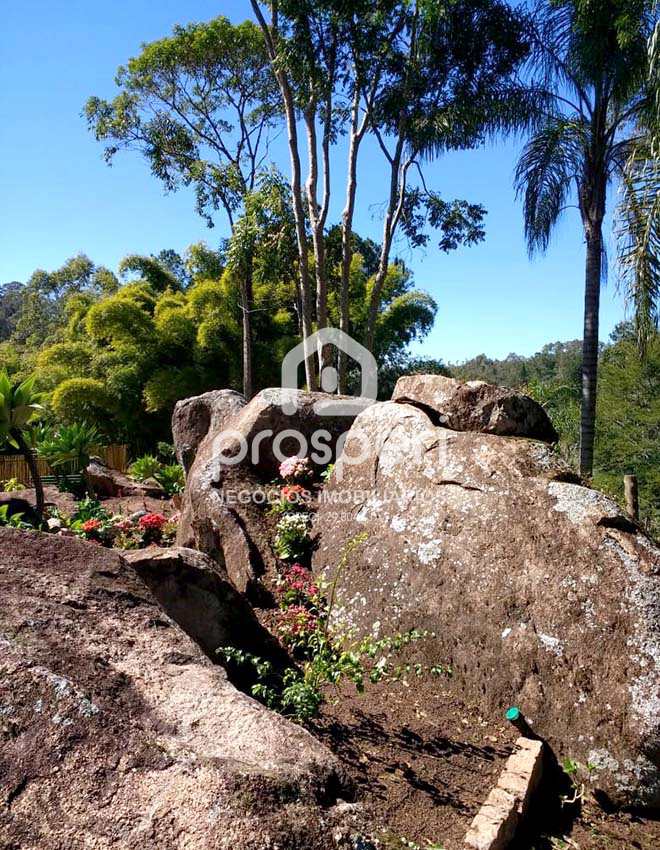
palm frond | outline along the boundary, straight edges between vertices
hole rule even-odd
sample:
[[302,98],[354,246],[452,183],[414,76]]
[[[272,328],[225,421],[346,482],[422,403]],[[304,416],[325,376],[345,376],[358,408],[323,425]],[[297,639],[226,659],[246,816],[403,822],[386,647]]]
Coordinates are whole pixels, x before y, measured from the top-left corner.
[[658,298],[660,294],[660,158],[654,155],[650,142],[646,145],[638,147],[629,158],[621,180],[620,199],[616,212],[616,228],[620,281],[627,300],[632,307],[640,352],[644,353],[648,342],[658,326]]
[[590,106],[587,92],[580,77],[575,60],[580,43],[576,36],[576,15],[573,3],[558,3],[553,0],[536,0],[532,4],[532,25],[530,33],[532,44],[529,62],[529,69],[532,88],[551,93],[558,97],[569,97],[585,115]]
[[529,140],[523,150],[515,172],[515,186],[518,197],[523,196],[524,208],[525,234],[530,254],[547,249],[553,229],[565,205],[571,191],[572,183],[581,173],[584,142],[584,126],[578,121],[556,116],[547,121]]

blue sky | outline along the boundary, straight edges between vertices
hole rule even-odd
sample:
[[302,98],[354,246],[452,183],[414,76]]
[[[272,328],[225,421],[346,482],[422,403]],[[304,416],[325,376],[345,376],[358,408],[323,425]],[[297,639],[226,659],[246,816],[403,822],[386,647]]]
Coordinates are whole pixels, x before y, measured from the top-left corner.
[[[174,25],[224,14],[236,21],[249,16],[249,1],[213,2],[206,0],[117,0],[110,4],[86,0],[5,0],[2,6],[0,121],[0,281],[26,280],[35,268],[55,269],[68,257],[82,250],[97,263],[113,267],[127,253],[156,253],[164,247],[180,250],[201,238],[214,245],[227,229],[221,216],[211,231],[195,213],[190,192],[166,195],[137,153],[122,153],[109,168],[102,159],[102,148],[89,133],[80,112],[88,95],[113,96],[115,68],[139,50],[140,43],[166,35]],[[432,247],[411,252],[401,243],[396,250],[414,270],[416,285],[430,292],[438,302],[438,317],[433,331],[415,351],[454,362],[483,352],[493,357],[534,353],[547,342],[581,337],[584,264],[584,249],[577,210],[568,210],[546,256],[529,261],[523,239],[521,208],[514,198],[512,179],[518,143],[505,142],[478,150],[451,154],[427,167],[427,182],[447,198],[462,197],[488,208],[486,240],[482,245],[445,255]],[[361,160],[356,231],[378,240],[381,224],[378,215],[384,187],[383,162],[374,146],[367,146]],[[613,272],[602,296],[601,339],[623,318],[624,310]],[[338,172],[331,218],[338,219],[343,203],[343,176]],[[286,170],[286,155],[282,139],[274,145],[273,159]]]

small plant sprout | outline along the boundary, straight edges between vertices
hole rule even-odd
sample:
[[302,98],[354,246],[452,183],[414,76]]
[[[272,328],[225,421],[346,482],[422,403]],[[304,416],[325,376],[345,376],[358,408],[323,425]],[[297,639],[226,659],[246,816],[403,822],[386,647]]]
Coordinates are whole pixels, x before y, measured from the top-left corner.
[[584,781],[579,781],[580,775],[585,775],[588,782],[596,768],[593,764],[589,763],[585,766],[570,757],[566,757],[562,762],[562,768],[565,774],[570,778],[573,789],[573,796],[566,795],[562,795],[560,799],[562,807],[573,805],[583,800],[585,796],[586,790]]

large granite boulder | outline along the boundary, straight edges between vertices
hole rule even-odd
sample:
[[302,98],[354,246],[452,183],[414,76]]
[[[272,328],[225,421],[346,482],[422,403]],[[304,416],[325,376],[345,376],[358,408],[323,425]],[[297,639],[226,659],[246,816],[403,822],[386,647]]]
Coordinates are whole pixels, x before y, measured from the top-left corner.
[[[187,468],[186,485],[177,540],[178,545],[200,549],[225,566],[233,584],[243,592],[254,590],[258,578],[274,568],[275,560],[271,550],[272,529],[267,517],[267,486],[277,476],[279,464],[285,456],[307,455],[318,471],[334,460],[337,449],[355,417],[319,411],[319,406],[345,397],[291,390],[268,389],[261,391],[247,405],[242,396],[229,390],[217,391],[177,403],[173,417],[173,433],[178,456]],[[291,413],[287,407],[293,398],[295,410]]]
[[178,461],[187,473],[193,464],[198,447],[209,431],[215,432],[223,428],[223,423],[239,412],[246,403],[244,396],[233,390],[226,389],[213,391],[177,402],[172,416],[172,431]]
[[443,375],[408,375],[399,378],[392,396],[393,401],[412,404],[424,410],[435,424],[444,426],[457,431],[473,431],[508,436],[528,437],[549,442],[557,441],[557,433],[543,408],[531,398],[515,390],[478,381],[461,382]]
[[[337,580],[334,619],[360,631],[388,632],[415,627],[430,630],[434,636],[420,645],[430,661],[450,664],[460,687],[495,718],[509,706],[517,705],[561,756],[593,765],[592,786],[617,803],[660,804],[660,552],[622,513],[614,502],[597,492],[577,484],[546,442],[437,427],[422,409],[407,404],[387,402],[370,407],[356,419],[315,520],[321,543],[314,557],[315,571]],[[341,552],[360,535],[366,535],[340,569]]]
[[354,817],[338,799],[350,793],[341,767],[333,755],[302,728],[273,713],[233,687],[221,667],[214,665],[159,607],[126,562],[115,553],[81,541],[0,528],[0,845],[25,850],[82,850],[86,848],[133,850],[261,850],[278,847],[294,850],[329,850],[338,846],[353,847]]
[[[142,550],[127,551],[123,556],[144,583],[167,614],[198,644],[211,660],[218,662],[218,648],[229,645],[269,660],[277,670],[290,665],[288,654],[260,623],[250,605],[231,583],[224,568],[208,556],[196,550],[181,547],[167,548],[150,547]],[[231,674],[245,674],[245,668]],[[245,680],[239,680],[240,685],[245,687]]]

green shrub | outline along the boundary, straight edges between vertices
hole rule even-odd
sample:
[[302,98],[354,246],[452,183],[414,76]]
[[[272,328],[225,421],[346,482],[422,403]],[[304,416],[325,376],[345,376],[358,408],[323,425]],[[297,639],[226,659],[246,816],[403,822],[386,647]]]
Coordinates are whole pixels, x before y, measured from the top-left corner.
[[139,481],[143,481],[149,478],[156,478],[163,467],[161,463],[154,455],[145,454],[134,461],[129,467],[128,472],[134,478]]
[[[131,476],[139,481],[144,481],[149,478],[154,478],[163,488],[170,497],[183,491],[185,484],[185,477],[183,469],[178,463],[164,464],[155,456],[146,454],[136,459],[130,466],[128,471]],[[159,454],[165,454],[167,443],[158,443]]]
[[102,381],[92,378],[76,378],[67,379],[60,383],[53,393],[51,399],[51,407],[57,418],[65,423],[70,423],[82,421],[97,422],[104,422],[110,420],[117,407],[116,399],[108,390]]
[[183,469],[179,464],[175,463],[166,466],[162,466],[159,472],[155,475],[156,479],[161,485],[170,497],[183,491],[185,484],[185,477]]
[[55,472],[61,471],[65,474],[69,472],[77,472],[86,468],[89,463],[91,455],[98,451],[100,440],[100,434],[97,428],[84,422],[62,425],[41,440],[37,446],[38,452]]
[[158,457],[165,463],[172,462],[176,459],[176,454],[175,447],[171,444],[160,440],[157,444]]
[[1,490],[8,493],[21,491],[26,489],[24,485],[16,478],[11,478],[1,483],[2,485]]

